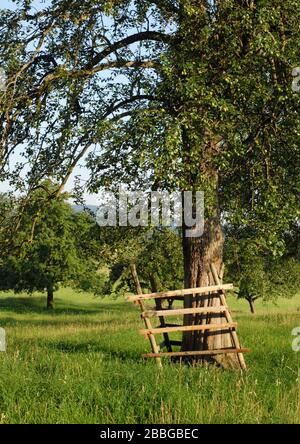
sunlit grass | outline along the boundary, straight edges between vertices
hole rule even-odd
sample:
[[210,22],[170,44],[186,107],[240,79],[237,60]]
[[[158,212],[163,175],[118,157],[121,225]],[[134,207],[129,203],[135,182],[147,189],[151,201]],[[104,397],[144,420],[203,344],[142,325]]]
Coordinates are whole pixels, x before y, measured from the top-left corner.
[[239,324],[239,334],[243,346],[249,347],[252,351],[245,356],[249,369],[246,374],[203,366],[190,367],[166,362],[161,372],[152,361],[143,361],[141,354],[149,351],[149,344],[137,331],[143,327],[137,308],[121,300],[100,299],[86,294],[75,294],[71,289],[63,289],[56,295],[56,308],[52,313],[44,310],[45,296],[14,296],[10,294],[0,294],[0,326],[6,329],[7,337],[7,353],[0,353],[0,423],[227,423],[300,423],[300,376],[299,371],[300,353],[293,352],[291,330],[300,324],[300,297],[278,301],[278,305],[257,303],[257,315],[251,315],[246,302],[228,298],[233,315]]

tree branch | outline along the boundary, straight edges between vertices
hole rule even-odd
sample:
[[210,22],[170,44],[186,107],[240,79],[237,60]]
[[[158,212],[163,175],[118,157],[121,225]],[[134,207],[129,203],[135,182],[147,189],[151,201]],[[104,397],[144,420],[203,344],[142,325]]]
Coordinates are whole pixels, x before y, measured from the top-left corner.
[[153,31],[146,31],[131,35],[122,39],[119,41],[114,43],[106,48],[101,52],[92,58],[92,60],[85,66],[84,70],[89,70],[93,68],[115,51],[131,44],[143,41],[148,40],[158,41],[166,43],[170,42],[172,37],[170,35],[159,32]]
[[139,94],[141,95],[136,95],[122,101],[118,103],[114,104],[111,105],[108,109],[103,116],[103,119],[107,118],[109,115],[115,112],[136,101],[143,100],[155,100],[155,97],[151,95],[146,95]]

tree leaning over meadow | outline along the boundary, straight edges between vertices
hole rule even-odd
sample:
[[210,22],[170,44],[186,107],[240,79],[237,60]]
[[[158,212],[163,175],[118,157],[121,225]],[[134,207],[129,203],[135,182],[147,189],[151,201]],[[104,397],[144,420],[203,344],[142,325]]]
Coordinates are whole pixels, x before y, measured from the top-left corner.
[[[200,238],[188,238],[183,228],[185,287],[208,285],[213,281],[208,264],[213,263],[221,277],[223,266],[223,236],[221,226],[222,217],[239,226],[248,227],[263,251],[278,255],[283,254],[285,247],[280,234],[299,218],[297,199],[299,191],[299,94],[292,89],[292,69],[300,64],[298,29],[300,14],[297,1],[261,0],[178,0],[102,1],[90,0],[83,2],[58,0],[50,6],[42,6],[37,13],[31,7],[31,1],[19,2],[19,11],[2,13],[1,56],[8,73],[8,87],[1,104],[3,178],[7,172],[7,162],[12,152],[22,144],[31,167],[27,177],[29,189],[45,175],[54,175],[63,186],[77,163],[86,156],[90,172],[89,190],[95,191],[102,187],[114,187],[123,182],[134,188],[205,191],[205,232]],[[212,348],[219,337],[185,333],[183,350]],[[186,297],[185,306],[195,304],[191,297]],[[226,366],[230,358],[222,358]]]

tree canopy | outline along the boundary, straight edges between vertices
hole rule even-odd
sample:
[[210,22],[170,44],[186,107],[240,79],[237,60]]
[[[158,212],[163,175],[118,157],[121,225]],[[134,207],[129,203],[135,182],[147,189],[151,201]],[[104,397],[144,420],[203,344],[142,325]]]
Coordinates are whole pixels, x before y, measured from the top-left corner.
[[8,165],[13,151],[22,151],[28,164],[27,179],[28,190],[44,177],[52,176],[59,180],[62,187],[79,161],[88,155],[88,165],[91,171],[90,190],[125,182],[135,186],[150,186],[154,188],[199,189],[206,191],[207,212],[217,199],[222,212],[234,222],[254,228],[267,249],[280,249],[277,234],[297,218],[297,194],[299,190],[299,95],[292,90],[292,69],[299,63],[298,10],[296,1],[183,1],[110,1],[91,0],[84,2],[59,0],[34,10],[32,1],[17,1],[15,11],[2,10],[0,19],[1,35],[1,59],[8,78],[6,91],[1,97],[2,148],[1,152],[2,178],[11,173],[14,183],[24,188],[24,181],[19,179],[23,164],[17,163],[13,174]]

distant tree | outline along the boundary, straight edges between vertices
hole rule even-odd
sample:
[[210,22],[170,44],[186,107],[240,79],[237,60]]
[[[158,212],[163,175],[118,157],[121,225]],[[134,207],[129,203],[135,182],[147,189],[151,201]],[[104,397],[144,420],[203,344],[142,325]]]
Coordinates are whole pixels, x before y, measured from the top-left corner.
[[105,288],[105,293],[118,296],[131,290],[132,286],[130,274],[130,263],[136,263],[137,257],[143,248],[143,241],[145,238],[147,231],[144,227],[139,227],[135,229],[129,226],[127,227],[101,227],[100,232],[100,243],[99,254],[103,265],[107,268],[109,276]]
[[256,300],[260,298],[266,300],[268,296],[269,277],[265,271],[263,258],[258,257],[253,257],[253,260],[249,260],[242,264],[239,279],[236,283],[238,285],[238,289],[236,292],[238,299],[245,299],[249,304],[251,313],[254,314],[255,310],[254,305]]
[[110,276],[109,285],[111,293],[120,294],[130,291],[134,292],[136,291],[134,283],[132,279],[130,267],[133,263],[136,266],[141,284],[143,289],[155,292],[163,290],[179,288],[183,287],[183,277],[181,239],[179,233],[173,229],[165,228],[154,228],[150,230],[141,229],[139,233],[130,229],[126,230],[121,229],[123,236],[123,246],[120,242],[114,251],[115,255],[110,264]]
[[144,248],[139,254],[136,261],[137,270],[147,286],[153,292],[174,289],[183,288],[184,281],[183,268],[183,259],[180,234],[176,231],[168,228],[160,229],[157,228],[150,232],[147,237],[144,244]]
[[101,229],[96,223],[94,214],[86,211],[73,212],[71,229],[77,257],[78,259],[79,269],[75,280],[73,276],[71,284],[76,290],[92,292],[97,295],[102,295],[107,278],[107,273],[103,272],[103,268],[106,266],[105,257],[102,256],[101,249]]
[[291,240],[291,233],[284,236],[290,243],[290,248],[285,245],[285,251],[288,251],[284,255],[272,257],[270,254],[266,254],[263,250],[257,239],[249,237],[242,237],[246,235],[245,230],[239,230],[235,229],[227,232],[225,256],[228,273],[228,278],[233,281],[237,288],[235,292],[238,298],[245,299],[249,304],[251,313],[255,314],[255,302],[260,298],[264,300],[275,300],[280,297],[290,298],[296,295],[300,287],[300,262],[294,245]]
[[42,188],[36,190],[22,217],[18,232],[15,236],[12,248],[0,265],[0,280],[2,289],[12,289],[16,292],[25,291],[31,293],[35,291],[47,291],[47,308],[51,309],[54,305],[54,292],[62,285],[70,285],[76,288],[83,288],[95,291],[100,284],[101,278],[97,273],[97,263],[94,252],[95,244],[91,234],[96,223],[87,214],[77,214],[65,200],[67,195],[63,194],[55,199],[48,199],[47,186],[51,191],[51,185],[45,183]]

